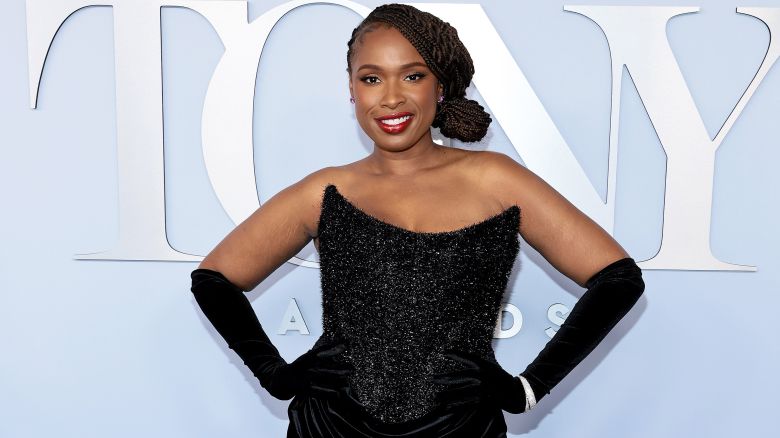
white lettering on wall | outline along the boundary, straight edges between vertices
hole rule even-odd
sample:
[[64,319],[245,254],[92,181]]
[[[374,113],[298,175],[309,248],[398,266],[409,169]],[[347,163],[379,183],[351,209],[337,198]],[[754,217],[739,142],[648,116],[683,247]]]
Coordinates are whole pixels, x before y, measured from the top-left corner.
[[285,335],[289,331],[297,331],[301,334],[308,335],[309,331],[296,300],[295,298],[291,298],[287,308],[282,318],[282,321],[277,331],[277,334]]
[[557,332],[557,328],[561,326],[570,312],[569,308],[563,304],[559,303],[555,303],[548,308],[547,315],[548,320],[556,326],[556,328],[548,327],[545,331],[548,337],[552,338]]
[[[523,317],[519,308],[511,303],[503,303],[499,315],[493,336],[495,338],[509,338],[515,336],[521,330],[523,323]],[[512,318],[512,325],[508,328],[506,330],[502,329],[504,313],[509,313]]]
[[[478,66],[473,81],[498,122],[527,166],[542,177],[611,234],[613,229],[615,187],[622,67],[626,66],[667,155],[664,218],[661,248],[655,257],[637,264],[644,269],[710,270],[757,270],[754,266],[731,264],[716,259],[709,248],[715,151],[765,76],[778,57],[777,43],[772,44],[756,75],[714,140],[710,140],[666,37],[667,21],[677,15],[699,10],[691,7],[607,6],[564,6],[565,10],[581,13],[597,23],[606,35],[612,61],[612,95],[607,195],[606,205],[602,201],[500,37],[480,5],[414,4],[453,24]],[[739,12],[758,17],[772,30],[780,30],[780,8],[738,8]]]
[[[780,54],[776,39],[771,39],[769,50],[757,73],[714,140],[710,140],[666,38],[666,23],[674,16],[698,11],[697,7],[635,6],[564,6],[564,10],[580,13],[594,21],[604,32],[611,51],[613,83],[607,200],[604,204],[480,5],[472,4],[409,3],[454,24],[478,67],[473,82],[525,164],[612,234],[614,223],[617,150],[622,67],[626,66],[667,155],[663,234],[659,252],[652,258],[638,263],[644,269],[709,270],[757,270],[752,266],[729,263],[716,259],[709,246],[715,152]],[[226,48],[212,78],[204,104],[202,125],[203,151],[209,179],[222,206],[235,224],[244,220],[259,206],[254,173],[251,130],[255,77],[263,46],[274,25],[290,10],[308,4],[332,4],[348,8],[365,17],[369,8],[346,0],[285,2],[247,23],[247,1],[87,0],[27,0],[28,49],[30,101],[34,109],[46,55],[59,26],[75,11],[86,6],[107,5],[113,6],[116,74],[117,138],[119,165],[119,241],[108,251],[76,255],[78,259],[198,261],[203,257],[173,250],[166,240],[163,175],[161,53],[159,9],[166,6],[186,7],[198,12],[212,24]],[[780,8],[737,8],[738,12],[758,18],[770,28],[770,37],[780,29]],[[316,268],[317,263],[293,257],[289,262]]]

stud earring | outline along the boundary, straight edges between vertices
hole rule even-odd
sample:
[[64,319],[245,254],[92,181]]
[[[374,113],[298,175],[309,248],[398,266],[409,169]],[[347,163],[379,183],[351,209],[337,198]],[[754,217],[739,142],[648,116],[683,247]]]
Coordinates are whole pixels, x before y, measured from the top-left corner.
[[350,97],[350,102],[354,104],[355,102],[355,101],[354,97]]
[[443,95],[440,95],[438,99],[439,104],[440,103],[443,102],[444,98]]

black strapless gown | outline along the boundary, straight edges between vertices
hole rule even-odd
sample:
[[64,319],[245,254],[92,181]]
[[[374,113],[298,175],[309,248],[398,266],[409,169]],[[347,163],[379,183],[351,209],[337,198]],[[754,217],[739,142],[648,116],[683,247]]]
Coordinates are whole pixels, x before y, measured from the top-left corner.
[[441,355],[448,348],[467,351],[496,362],[492,341],[502,298],[519,248],[520,207],[514,205],[489,218],[456,230],[440,232],[414,232],[383,221],[363,211],[343,196],[332,183],[325,187],[318,232],[321,270],[323,335],[316,341],[315,347],[332,340],[343,340],[348,348],[341,356],[354,366],[348,397],[339,401],[297,396],[290,402],[288,438],[373,437],[444,437],[493,438],[506,436],[506,425],[501,408],[492,406],[445,408],[435,403],[435,396],[442,388],[431,379],[434,374],[458,368],[459,364]]

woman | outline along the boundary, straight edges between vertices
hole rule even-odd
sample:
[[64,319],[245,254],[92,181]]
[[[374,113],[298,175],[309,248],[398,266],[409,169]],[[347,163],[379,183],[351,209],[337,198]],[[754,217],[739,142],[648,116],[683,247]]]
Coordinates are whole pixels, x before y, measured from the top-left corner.
[[[273,396],[290,402],[288,437],[506,437],[503,412],[520,413],[532,408],[602,340],[645,290],[640,270],[618,242],[536,175],[503,154],[443,147],[432,142],[430,126],[440,127],[443,135],[471,143],[484,137],[491,119],[482,106],[464,96],[475,69],[453,26],[410,6],[390,3],[376,8],[353,32],[347,56],[349,87],[358,123],[375,144],[372,154],[357,162],[314,172],[271,198],[224,239],[192,273],[192,290],[205,315]],[[587,290],[558,331],[535,360],[518,376],[510,375],[495,359],[491,341],[501,300],[519,247],[518,232],[557,269]],[[312,349],[288,365],[268,339],[245,295],[313,239],[320,256],[323,299],[323,333]]]

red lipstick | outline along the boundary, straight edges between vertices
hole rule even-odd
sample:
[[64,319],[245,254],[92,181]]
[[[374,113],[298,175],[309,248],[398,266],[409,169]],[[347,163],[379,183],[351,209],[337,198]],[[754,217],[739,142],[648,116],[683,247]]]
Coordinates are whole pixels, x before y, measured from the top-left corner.
[[[382,130],[389,134],[397,134],[405,130],[405,129],[411,122],[414,116],[411,112],[399,112],[375,118],[376,122]],[[395,124],[385,123],[388,121]]]

